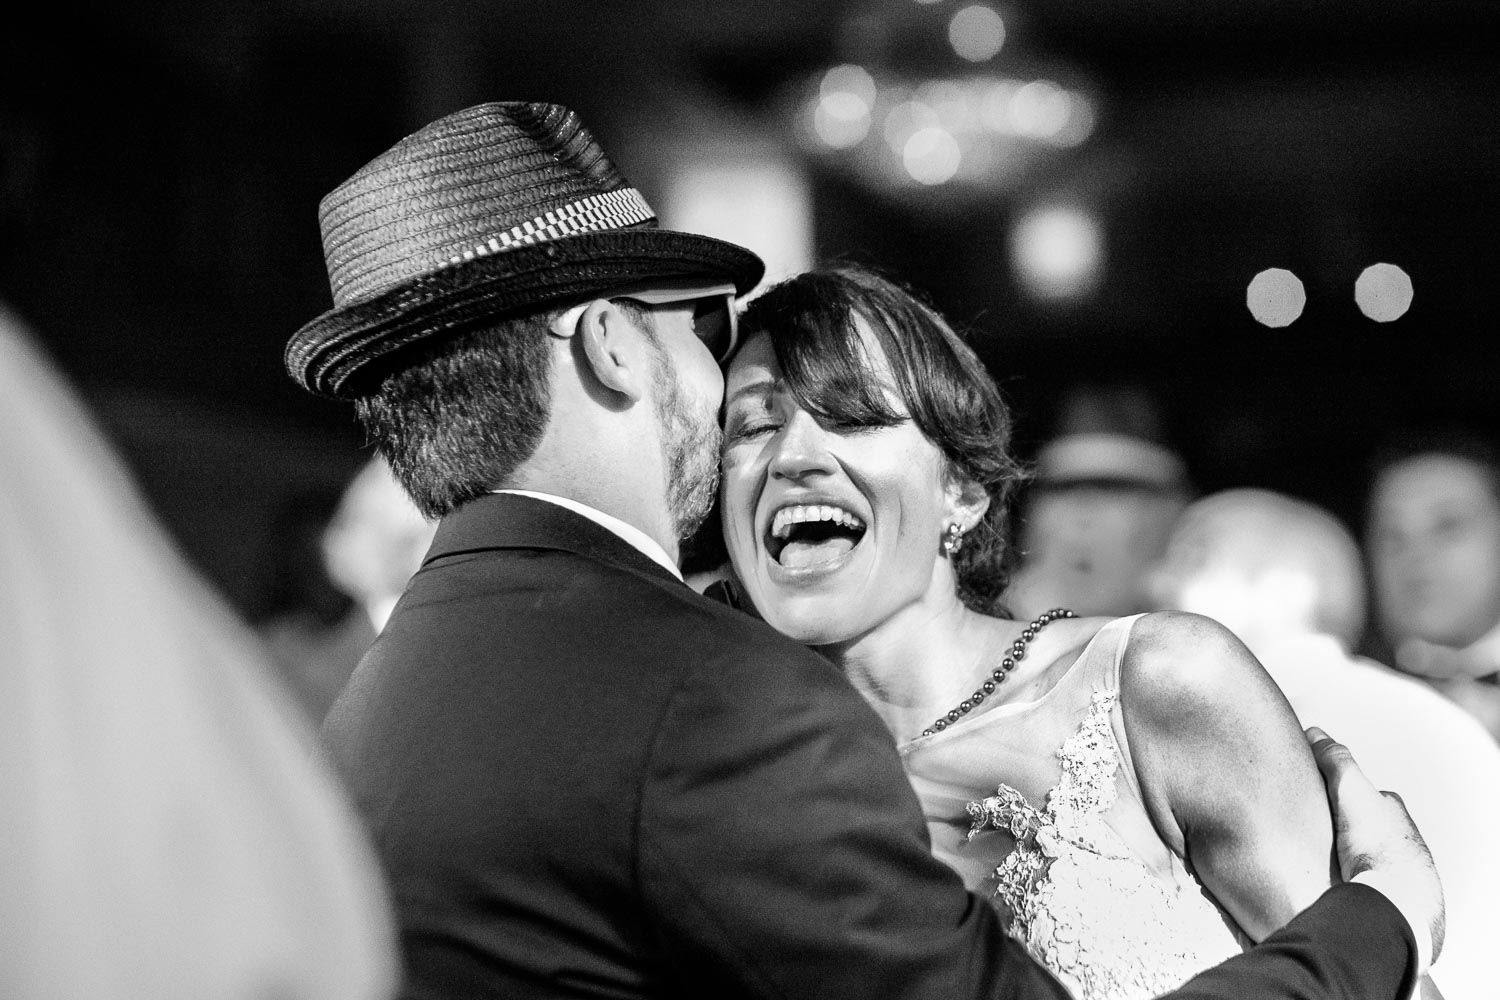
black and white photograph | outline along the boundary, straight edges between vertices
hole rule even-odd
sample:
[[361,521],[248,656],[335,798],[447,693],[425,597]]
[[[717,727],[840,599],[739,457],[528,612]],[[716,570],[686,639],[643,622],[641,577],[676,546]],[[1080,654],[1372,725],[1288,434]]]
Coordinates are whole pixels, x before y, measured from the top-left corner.
[[1213,0],[144,0],[17,13],[0,41],[0,998],[7,1000],[795,1000],[1497,1000],[1500,911],[1500,582],[1500,59],[1500,7],[1471,0],[1287,3]]

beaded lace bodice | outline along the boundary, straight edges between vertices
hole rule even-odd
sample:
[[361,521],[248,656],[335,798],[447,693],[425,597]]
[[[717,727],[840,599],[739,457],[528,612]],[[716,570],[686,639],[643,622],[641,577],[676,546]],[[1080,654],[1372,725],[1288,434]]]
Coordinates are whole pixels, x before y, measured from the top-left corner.
[[1133,1000],[1159,995],[1242,949],[1234,929],[1178,859],[1161,843],[1142,805],[1119,725],[1117,672],[1133,618],[1107,624],[1053,691],[1032,704],[1002,706],[947,734],[911,742],[902,751],[933,831],[935,853],[962,873],[970,887],[993,900],[1010,933],[1082,1000]]

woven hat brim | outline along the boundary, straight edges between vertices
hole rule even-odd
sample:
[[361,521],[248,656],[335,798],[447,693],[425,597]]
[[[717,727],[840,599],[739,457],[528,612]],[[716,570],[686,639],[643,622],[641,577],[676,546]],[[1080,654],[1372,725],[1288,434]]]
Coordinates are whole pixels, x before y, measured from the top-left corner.
[[752,290],[764,275],[764,263],[755,253],[734,244],[697,234],[649,228],[587,233],[522,247],[458,263],[401,284],[367,300],[330,310],[299,329],[288,342],[283,359],[289,375],[307,390],[329,398],[354,399],[375,391],[381,379],[397,366],[395,355],[421,341],[474,328],[490,320],[581,300],[589,295],[648,281],[705,278],[732,281],[740,295]]

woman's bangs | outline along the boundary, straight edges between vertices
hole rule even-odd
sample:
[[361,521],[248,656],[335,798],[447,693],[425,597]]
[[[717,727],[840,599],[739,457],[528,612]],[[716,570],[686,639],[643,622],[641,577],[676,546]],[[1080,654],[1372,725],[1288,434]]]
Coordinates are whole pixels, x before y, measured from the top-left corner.
[[845,302],[816,302],[773,332],[773,344],[788,390],[802,407],[819,418],[838,425],[889,426],[900,422],[907,417],[883,390],[882,380],[872,379],[867,350],[854,323],[854,308]]

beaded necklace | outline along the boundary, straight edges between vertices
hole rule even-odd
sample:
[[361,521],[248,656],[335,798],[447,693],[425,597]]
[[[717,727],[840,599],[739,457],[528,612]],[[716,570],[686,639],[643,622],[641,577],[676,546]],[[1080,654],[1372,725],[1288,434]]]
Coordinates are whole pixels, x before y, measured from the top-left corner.
[[1074,618],[1076,613],[1064,608],[1056,608],[1040,615],[1029,624],[1012,644],[1008,653],[977,690],[962,701],[952,710],[937,719],[928,727],[922,731],[922,736],[928,736],[945,729],[985,700],[1007,676],[1019,660],[1023,659],[1030,642],[1040,630],[1052,621],[1061,618]]

